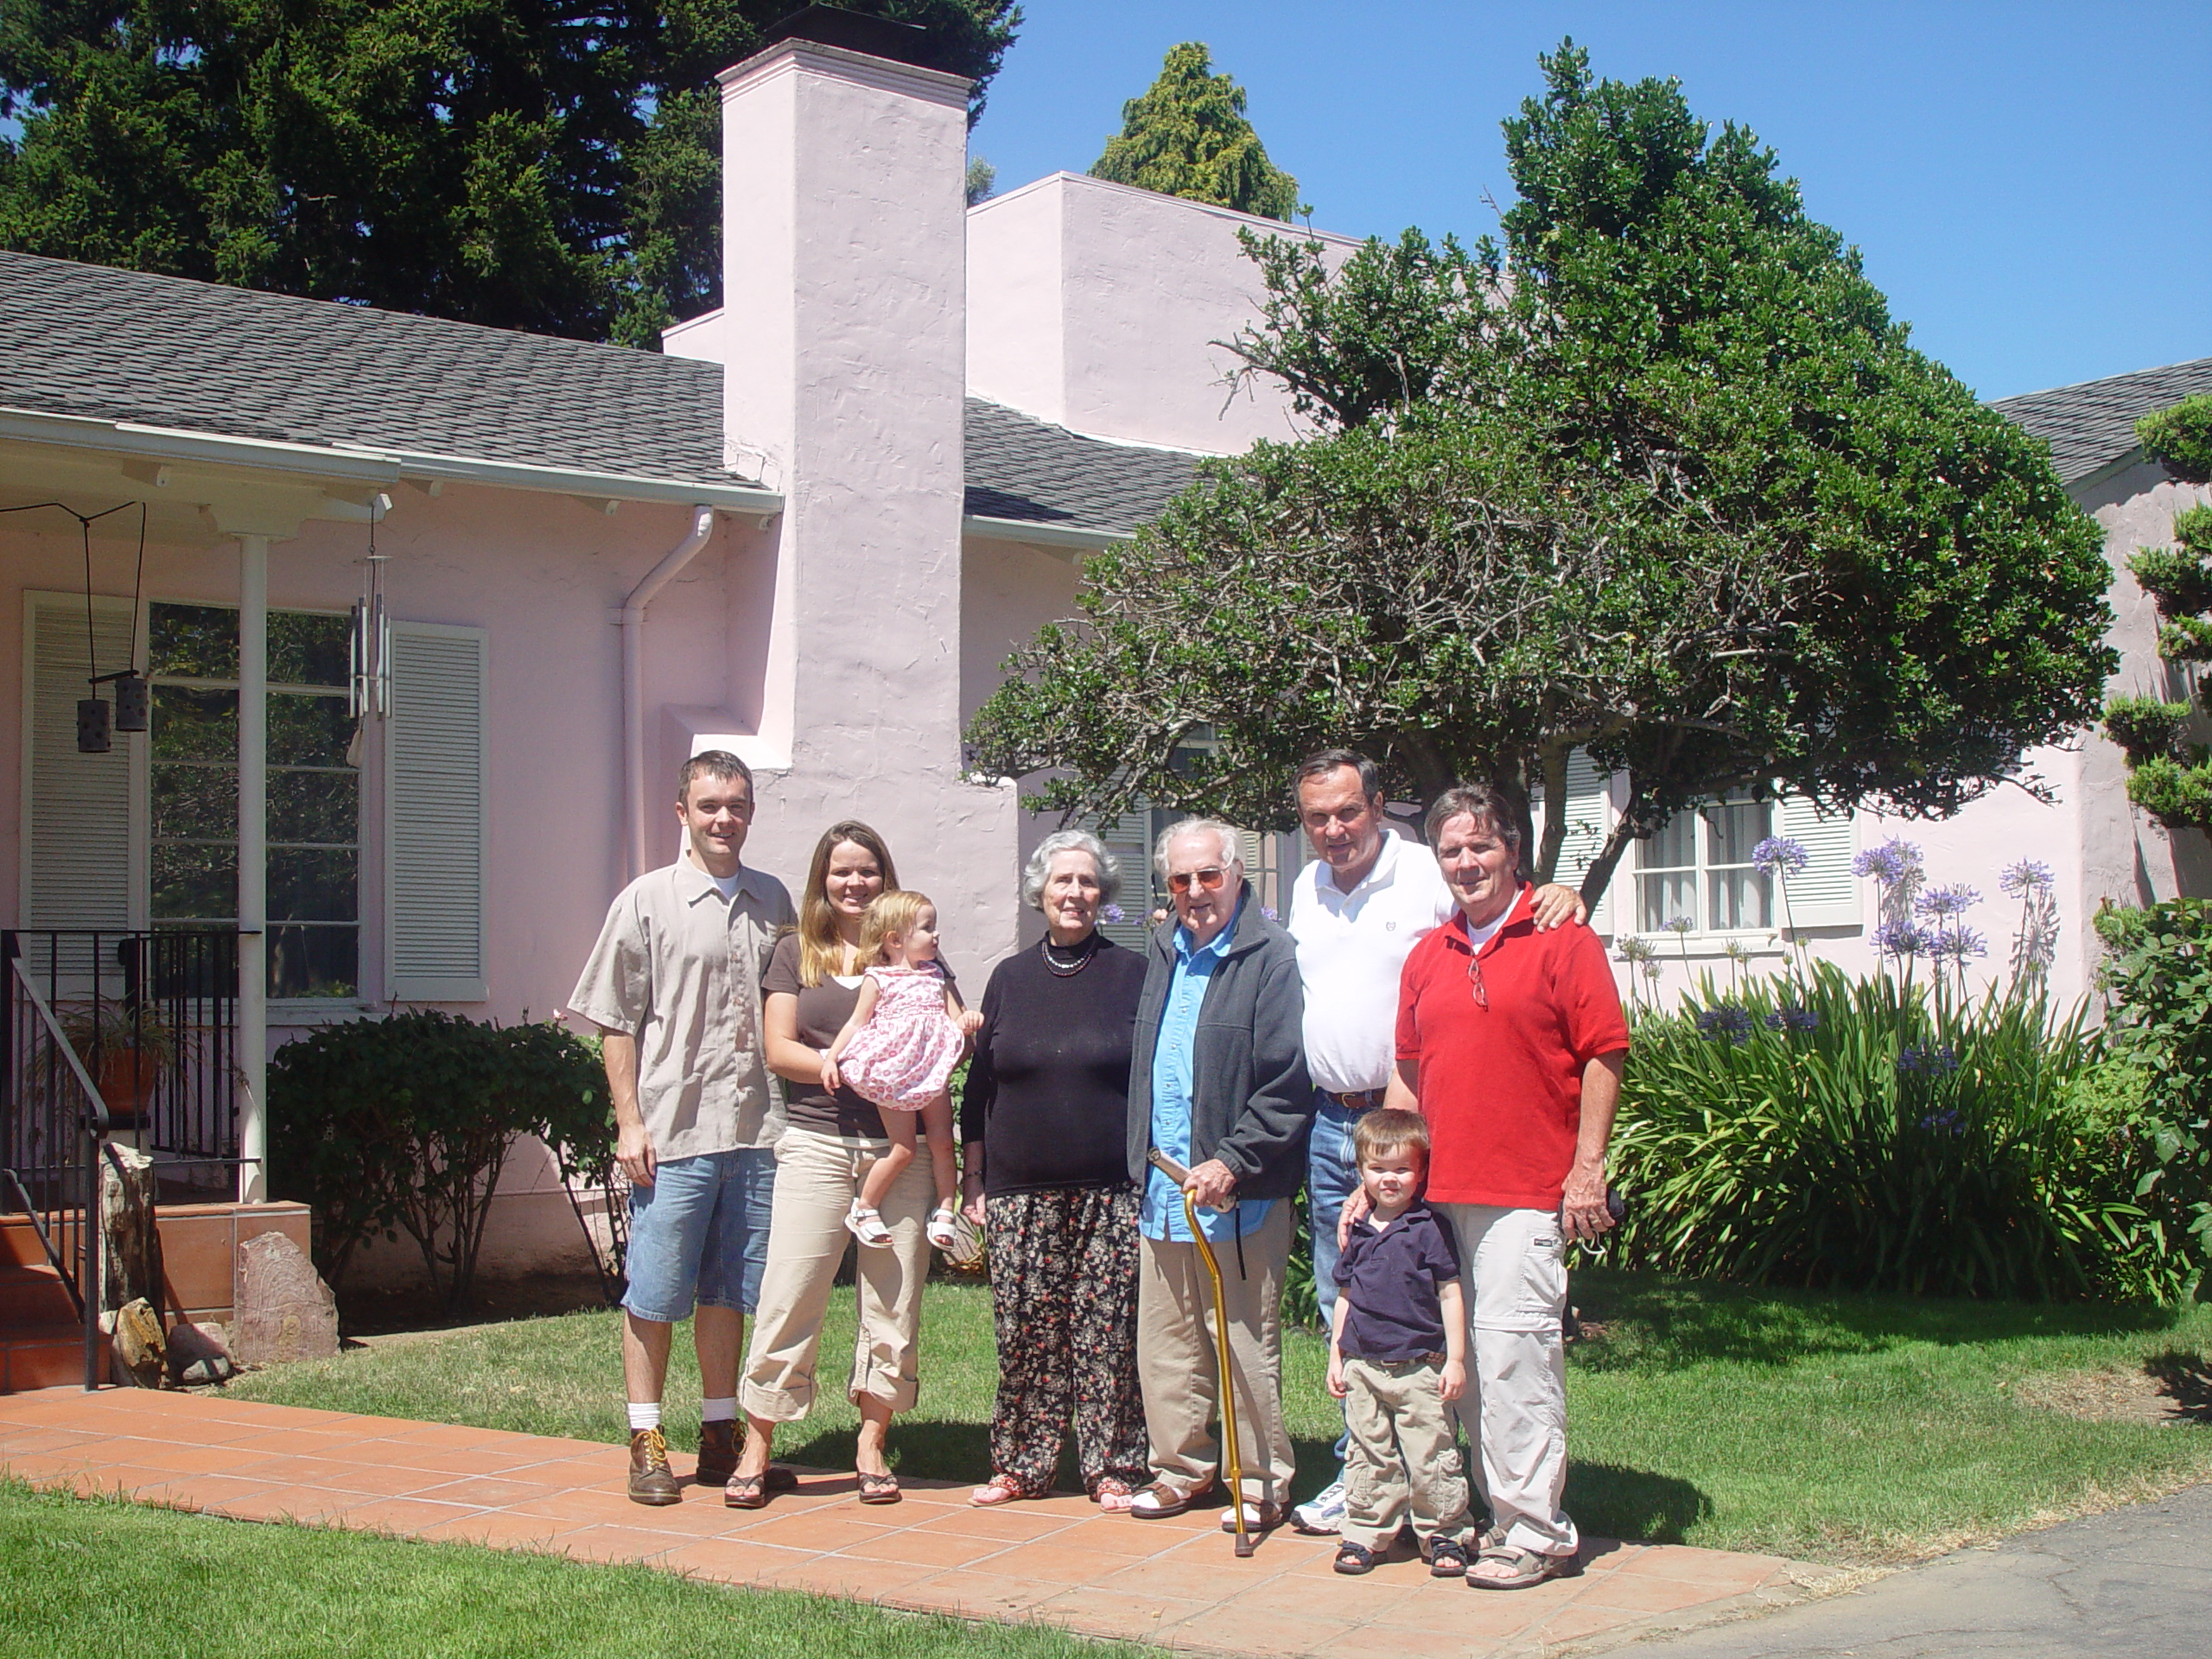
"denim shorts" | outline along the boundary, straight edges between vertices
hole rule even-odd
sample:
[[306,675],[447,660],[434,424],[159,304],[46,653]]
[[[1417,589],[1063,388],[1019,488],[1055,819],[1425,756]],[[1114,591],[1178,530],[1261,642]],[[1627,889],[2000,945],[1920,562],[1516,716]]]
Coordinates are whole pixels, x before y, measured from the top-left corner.
[[766,1257],[775,1173],[775,1156],[770,1148],[741,1148],[660,1162],[652,1185],[632,1187],[624,1307],[639,1319],[671,1324],[690,1317],[695,1306],[730,1307],[749,1315],[756,1307]]

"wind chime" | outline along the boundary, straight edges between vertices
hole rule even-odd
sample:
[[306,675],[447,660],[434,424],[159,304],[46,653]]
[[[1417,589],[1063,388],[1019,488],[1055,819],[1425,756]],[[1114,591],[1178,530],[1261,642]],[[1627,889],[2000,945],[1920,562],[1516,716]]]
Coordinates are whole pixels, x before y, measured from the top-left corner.
[[364,734],[368,721],[385,720],[391,709],[390,624],[385,600],[383,567],[388,557],[377,550],[376,525],[391,501],[380,493],[369,502],[368,539],[363,596],[352,606],[348,710],[355,723],[346,757],[349,766],[361,766]]
[[[87,681],[92,694],[77,702],[77,749],[79,753],[99,754],[112,751],[112,732],[141,733],[149,728],[149,696],[148,681],[136,668],[148,518],[146,503],[140,501],[141,521],[131,610],[131,637],[124,668],[101,675],[98,668],[90,539],[91,524],[126,509],[130,502],[87,515],[56,500],[1,509],[1,513],[58,509],[78,521],[82,537],[87,639]],[[113,686],[113,705],[99,695],[103,683]]]

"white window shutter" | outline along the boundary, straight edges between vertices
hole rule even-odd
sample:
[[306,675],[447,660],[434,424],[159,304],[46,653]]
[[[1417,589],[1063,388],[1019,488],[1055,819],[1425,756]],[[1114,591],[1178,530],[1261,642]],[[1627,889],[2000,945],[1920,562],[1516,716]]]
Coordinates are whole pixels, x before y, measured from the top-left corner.
[[[1567,827],[1554,880],[1566,886],[1578,887],[1601,849],[1611,827],[1611,773],[1600,772],[1584,750],[1578,748],[1570,753],[1567,776]],[[1616,865],[1612,879],[1589,917],[1589,925],[1599,933],[1611,934],[1615,892],[1630,878],[1626,857]],[[1545,822],[1548,820],[1549,803],[1546,803]],[[1540,822],[1537,833],[1543,834],[1544,822]]]
[[1098,931],[1110,940],[1128,948],[1142,951],[1149,929],[1147,920],[1153,906],[1153,879],[1147,830],[1150,813],[1134,807],[1122,812],[1111,828],[1103,824],[1097,815],[1086,813],[1071,820],[1069,827],[1096,835],[1119,864],[1122,883],[1116,902],[1123,914],[1122,922],[1102,921]]
[[1810,798],[1792,795],[1782,797],[1778,809],[1779,835],[1804,845],[1808,856],[1806,869],[1786,879],[1786,898],[1789,921],[1793,927],[1856,926],[1862,923],[1860,880],[1852,870],[1857,850],[1855,817],[1850,814],[1830,815],[1821,810]]
[[486,654],[485,632],[479,628],[394,621],[391,626],[391,706],[386,730],[386,993],[393,1001],[482,1002],[488,995],[486,954]]
[[[25,928],[127,929],[131,925],[136,881],[132,856],[133,735],[115,732],[110,753],[80,754],[76,747],[76,704],[93,693],[88,681],[86,601],[84,594],[25,593],[25,676],[22,822],[28,839],[22,863],[21,912]],[[92,601],[92,638],[102,674],[129,667],[134,607],[129,601],[97,595]],[[100,694],[112,701],[112,688],[103,686]]]

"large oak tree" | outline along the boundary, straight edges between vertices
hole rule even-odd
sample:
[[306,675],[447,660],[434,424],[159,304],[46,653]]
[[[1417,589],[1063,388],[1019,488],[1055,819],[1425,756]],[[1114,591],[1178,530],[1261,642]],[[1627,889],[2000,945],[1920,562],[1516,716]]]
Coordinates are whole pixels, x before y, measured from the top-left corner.
[[[1838,234],[1806,216],[1797,190],[1748,130],[1695,120],[1673,81],[1599,82],[1572,41],[1543,61],[1549,87],[1503,124],[1517,203],[1503,216],[1503,244],[1372,243],[1341,265],[1300,238],[1248,240],[1271,296],[1261,325],[1236,342],[1250,372],[1288,385],[1316,435],[1217,463],[1136,540],[1088,563],[1077,619],[1042,631],[971,728],[976,765],[998,775],[1045,772],[1044,804],[1115,810],[1138,798],[1285,823],[1287,770],[1303,752],[1343,741],[1378,757],[1397,792],[1426,799],[1461,778],[1560,799],[1573,749],[1628,777],[1626,809],[1584,882],[1594,899],[1627,845],[1685,807],[1732,790],[1802,791],[1837,810],[1871,801],[1906,814],[1941,815],[2022,772],[2025,753],[2092,719],[2113,666],[2099,531],[2067,497],[2043,448],[1917,350]],[[1565,815],[1553,812],[1535,870],[1551,874]]]

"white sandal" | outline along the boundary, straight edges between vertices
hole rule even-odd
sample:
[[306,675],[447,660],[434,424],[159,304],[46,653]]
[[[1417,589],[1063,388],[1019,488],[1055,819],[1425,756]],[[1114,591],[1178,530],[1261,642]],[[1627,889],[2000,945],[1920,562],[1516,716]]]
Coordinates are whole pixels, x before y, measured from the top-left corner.
[[925,1236],[931,1245],[942,1251],[951,1253],[957,1249],[962,1242],[958,1212],[952,1205],[940,1205],[930,1214],[925,1227]]
[[888,1248],[894,1239],[876,1209],[866,1205],[855,1197],[842,1224],[865,1248]]

